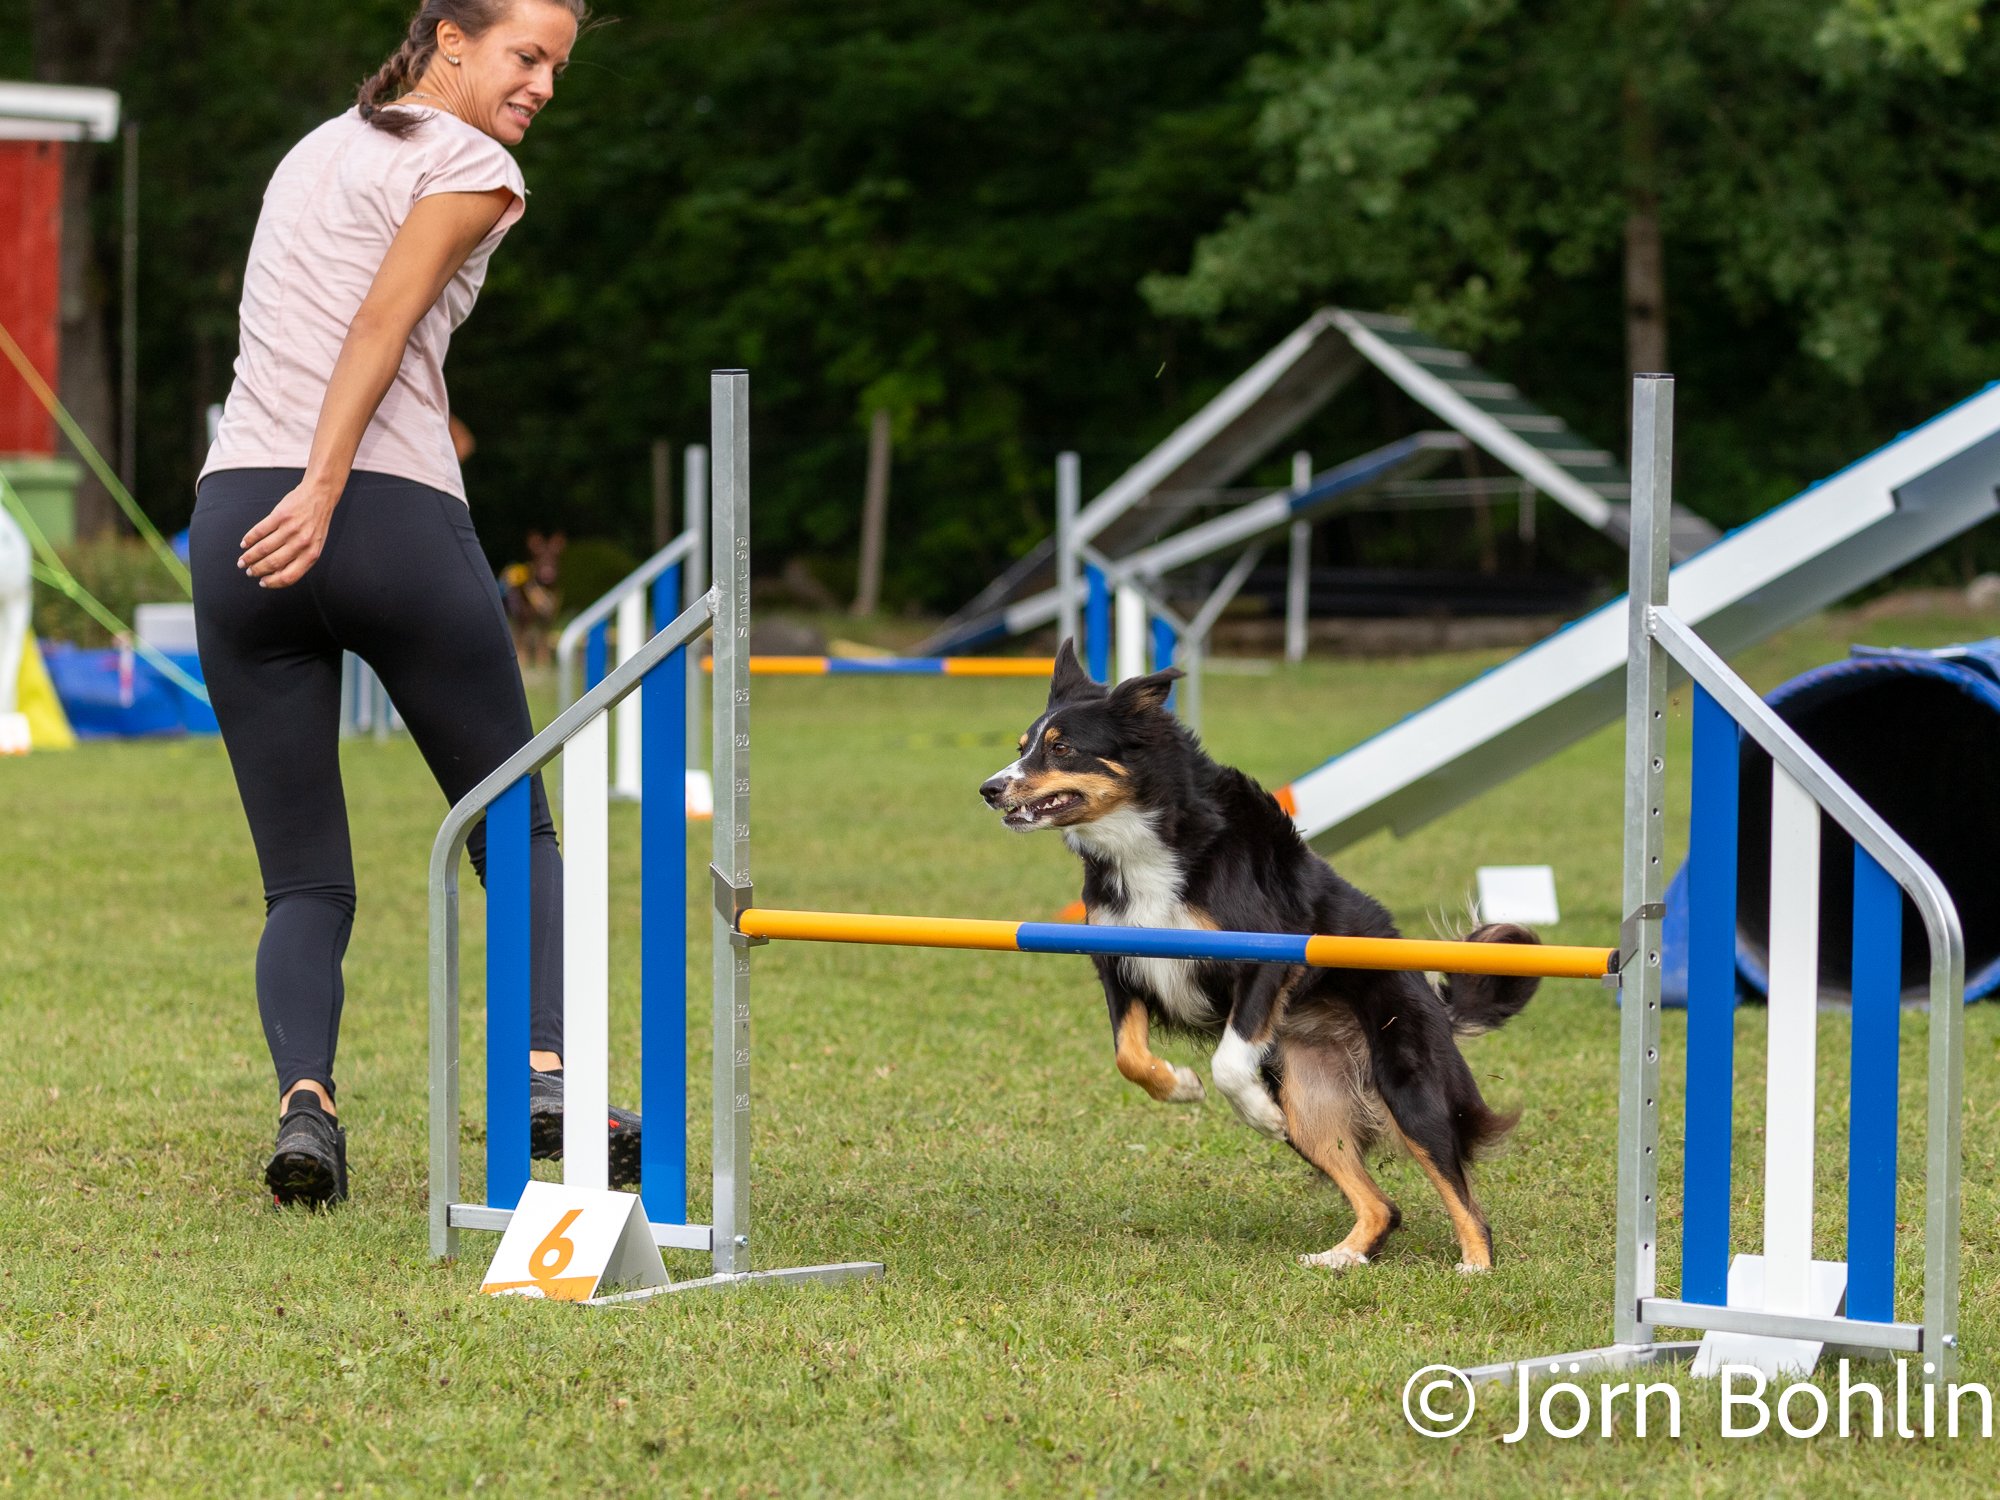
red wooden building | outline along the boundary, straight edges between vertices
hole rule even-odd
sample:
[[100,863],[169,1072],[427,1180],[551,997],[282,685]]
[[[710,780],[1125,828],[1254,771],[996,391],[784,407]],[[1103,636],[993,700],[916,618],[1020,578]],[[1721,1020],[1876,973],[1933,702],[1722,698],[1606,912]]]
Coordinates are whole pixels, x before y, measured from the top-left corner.
[[[102,89],[0,82],[0,323],[51,389],[59,388],[59,326],[64,152],[74,143],[109,141],[118,130],[120,103],[117,93]],[[60,482],[61,469],[43,462],[56,456],[57,427],[43,404],[9,363],[0,359],[0,456],[33,508],[42,496],[27,494]]]

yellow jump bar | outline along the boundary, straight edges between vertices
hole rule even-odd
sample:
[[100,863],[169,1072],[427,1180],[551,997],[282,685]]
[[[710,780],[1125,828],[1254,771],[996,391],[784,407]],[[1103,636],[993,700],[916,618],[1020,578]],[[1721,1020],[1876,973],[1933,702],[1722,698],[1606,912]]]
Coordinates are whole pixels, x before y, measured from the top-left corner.
[[1301,964],[1313,967],[1532,977],[1599,978],[1613,971],[1616,950],[1565,946],[1187,930],[780,910],[752,908],[743,912],[737,927],[747,936],[781,940],[1085,955],[1155,957],[1203,961]]
[[[986,658],[982,657],[876,658],[759,655],[748,658],[748,669],[752,676],[853,676],[878,677],[937,676],[996,678],[1050,678],[1054,668],[1053,658]],[[703,670],[713,672],[713,658],[703,658]]]

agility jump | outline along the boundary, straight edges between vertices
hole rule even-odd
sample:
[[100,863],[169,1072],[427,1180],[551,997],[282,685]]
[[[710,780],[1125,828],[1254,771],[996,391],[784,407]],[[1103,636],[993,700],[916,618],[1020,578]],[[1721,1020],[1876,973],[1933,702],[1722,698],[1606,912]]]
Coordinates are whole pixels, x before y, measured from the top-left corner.
[[[566,1116],[564,1181],[599,1188],[606,1180],[608,926],[606,912],[608,714],[636,693],[645,726],[645,777],[674,785],[686,771],[689,646],[713,628],[713,753],[719,799],[712,834],[714,1050],[711,1224],[686,1222],[685,810],[679,797],[648,798],[642,824],[642,1006],[643,1200],[656,1244],[710,1252],[714,1275],[663,1289],[880,1275],[875,1261],[753,1271],[750,1223],[750,950],[772,939],[1602,979],[1621,991],[1619,1165],[1613,1345],[1554,1357],[1604,1367],[1695,1357],[1697,1373],[1728,1357],[1780,1369],[1810,1368],[1821,1346],[1922,1354],[1925,1380],[1950,1381],[1956,1368],[1963,948],[1956,911],[1938,877],[1674,615],[1666,602],[1672,383],[1662,376],[1635,381],[1634,500],[1626,761],[1625,920],[1616,949],[789,912],[755,905],[750,857],[748,375],[714,375],[713,585],[450,812],[434,846],[431,874],[431,1248],[451,1256],[461,1229],[503,1229],[527,1179],[527,777],[564,755]],[[1746,744],[1769,758],[1773,780],[1773,905],[1762,1256],[1731,1255],[1729,1212],[1734,986],[1733,953],[1735,757]],[[1664,890],[1665,713],[1670,670],[1692,677],[1698,690],[1692,868],[1695,883],[1683,1264],[1678,1298],[1659,1294],[1660,925]],[[1847,1263],[1812,1261],[1819,840],[1822,814],[1857,847],[1853,1120],[1849,1155]],[[1921,1321],[1895,1320],[1896,1013],[1904,897],[1920,916],[1929,945],[1930,1048]],[[478,817],[488,818],[487,1165],[484,1202],[460,1201],[458,871],[465,838]],[[1655,1339],[1659,1327],[1705,1331],[1704,1347]],[[1507,1379],[1514,1364],[1469,1373]]]
[[736,930],[751,938],[1083,956],[1140,957],[1206,962],[1245,962],[1341,969],[1597,979],[1614,972],[1616,950],[1546,945],[1213,931],[774,910],[750,907],[741,914]]
[[[846,657],[766,655],[749,657],[748,669],[751,676],[853,676],[898,677],[929,676],[981,678],[1046,678],[1054,666],[1053,658],[915,657],[851,658]],[[704,661],[704,670],[713,671],[712,659]]]

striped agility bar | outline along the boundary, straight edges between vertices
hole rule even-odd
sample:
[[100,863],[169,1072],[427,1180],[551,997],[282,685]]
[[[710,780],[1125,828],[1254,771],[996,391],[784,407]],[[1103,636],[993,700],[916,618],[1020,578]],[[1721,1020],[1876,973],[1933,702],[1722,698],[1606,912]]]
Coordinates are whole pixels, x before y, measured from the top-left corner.
[[[767,655],[750,657],[748,664],[752,676],[936,676],[1002,678],[1047,678],[1054,672],[1054,658],[991,658],[977,657],[859,658]],[[704,660],[704,670],[713,672],[712,660]]]
[[1144,957],[1205,961],[1278,963],[1332,968],[1595,979],[1614,971],[1616,950],[1583,947],[1106,926],[1078,926],[1058,923],[855,914],[749,908],[740,914],[737,930],[752,938],[1051,954]]

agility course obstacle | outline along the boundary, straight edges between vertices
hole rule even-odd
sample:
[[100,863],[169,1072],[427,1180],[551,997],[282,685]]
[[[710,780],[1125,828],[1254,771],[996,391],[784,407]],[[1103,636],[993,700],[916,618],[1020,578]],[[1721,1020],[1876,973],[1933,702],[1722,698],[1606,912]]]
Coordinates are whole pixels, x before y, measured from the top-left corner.
[[[1046,679],[1054,672],[1054,658],[998,657],[847,657],[773,655],[748,657],[748,670],[751,676],[821,676],[1031,678]],[[704,670],[713,671],[712,661],[704,661]]]
[[[505,1229],[528,1181],[529,893],[528,820],[531,777],[560,754],[563,762],[564,870],[565,1185],[602,1189],[609,1178],[604,1120],[608,1106],[608,818],[611,715],[637,694],[643,746],[642,776],[656,785],[680,786],[687,770],[688,645],[707,630],[713,637],[713,767],[720,796],[712,826],[714,1054],[710,1223],[688,1223],[686,1158],[686,811],[682,797],[656,796],[642,801],[642,1104],[649,1122],[642,1137],[642,1199],[655,1244],[710,1252],[714,1276],[663,1290],[763,1281],[836,1280],[881,1274],[879,1263],[848,1263],[758,1271],[750,1269],[750,956],[732,924],[749,896],[749,511],[748,376],[724,370],[711,377],[714,464],[710,532],[715,582],[454,807],[434,843],[430,875],[431,1111],[430,1241],[434,1256],[452,1256],[463,1229]],[[460,1202],[458,877],[465,840],[477,818],[487,819],[487,1165],[484,1202]]]
[[1066,955],[1126,956],[1214,962],[1251,962],[1328,968],[1599,979],[1615,971],[1616,950],[1547,945],[1151,928],[778,910],[751,907],[740,914],[736,930],[751,938]]
[[[1854,646],[1847,657],[1817,666],[1764,694],[1765,702],[1895,826],[1947,884],[1965,924],[1967,1003],[2000,991],[2000,893],[1994,892],[1991,850],[2000,836],[2000,788],[1975,769],[1991,763],[2000,745],[2000,639],[1932,649]],[[1758,779],[1745,780],[1739,851],[1744,870],[1737,911],[1737,972],[1744,989],[1762,995],[1768,982],[1768,796]],[[1821,993],[1838,1001],[1847,998],[1853,932],[1850,908],[1841,896],[1852,845],[1835,833],[1822,847]],[[1688,881],[1685,870],[1667,886],[1663,991],[1668,1006],[1686,1004]],[[1914,949],[1901,968],[1904,1001],[1921,999],[1926,975]]]
[[[1673,382],[1666,376],[1639,376],[1634,386],[1634,531],[1627,610],[1624,928],[1621,937],[1621,1051],[1613,1345],[1529,1361],[1534,1366],[1611,1368],[1692,1357],[1696,1374],[1716,1374],[1724,1361],[1755,1364],[1768,1374],[1811,1369],[1824,1345],[1880,1354],[1920,1353],[1925,1380],[1949,1382],[1957,1364],[1963,947],[1959,917],[1938,875],[1720,659],[1670,604],[1667,523],[1671,491]],[[1692,904],[1681,1282],[1677,1298],[1659,1295],[1658,1257],[1666,707],[1670,671],[1677,669],[1696,685],[1690,852]],[[1770,960],[1761,1255],[1731,1255],[1736,903],[1741,745],[1749,742],[1770,761]],[[1854,1006],[1847,1189],[1847,1259],[1830,1263],[1813,1258],[1821,818],[1854,840]],[[1895,1320],[1898,975],[1905,898],[1919,914],[1929,951],[1929,1057],[1922,1320]],[[1701,1345],[1656,1341],[1659,1327],[1701,1330]],[[1514,1379],[1514,1363],[1468,1371],[1474,1379]]]
[[[2000,510],[2000,386],[1999,382],[1798,495],[1673,568],[1669,590],[1677,615],[1726,656],[1818,612]],[[1339,849],[1384,826],[1404,835],[1616,719],[1626,679],[1626,600],[1615,601],[1567,626],[1551,637],[1293,781],[1281,792],[1302,832],[1325,850]]]
[[[1400,316],[1324,307],[1178,427],[1087,505],[1075,504],[1075,464],[1058,473],[1058,534],[1121,559],[1164,535],[1189,515],[1204,493],[1231,482],[1265,457],[1304,421],[1334,399],[1365,369],[1374,368],[1463,439],[1586,524],[1622,542],[1630,528],[1627,479],[1612,456],[1586,441],[1508,382],[1476,366],[1468,354],[1436,342]],[[1004,571],[918,648],[941,653],[971,649],[1049,622],[1054,616],[1014,608],[1052,583],[1065,587],[1057,535],[1051,536]],[[1689,556],[1715,540],[1715,530],[1685,510],[1673,520],[1675,556]]]
[[[1940,879],[1668,606],[1672,381],[1648,376],[1635,383],[1632,584],[1628,628],[1624,921],[1616,950],[783,911],[755,905],[750,858],[748,381],[743,371],[714,375],[713,585],[450,811],[434,845],[431,870],[431,1251],[449,1257],[463,1229],[503,1230],[528,1180],[529,777],[560,754],[564,763],[565,1184],[600,1189],[608,1179],[607,867],[610,715],[638,695],[647,775],[674,786],[686,770],[684,720],[691,645],[713,631],[713,754],[720,799],[711,836],[714,1060],[710,1222],[689,1223],[686,1122],[686,815],[678,797],[643,802],[641,1103],[645,1110],[641,1198],[655,1244],[709,1252],[712,1275],[615,1299],[754,1281],[837,1280],[882,1274],[877,1261],[753,1270],[751,1225],[751,947],[776,940],[1598,978],[1621,989],[1614,1344],[1556,1358],[1605,1368],[1693,1357],[1697,1374],[1730,1360],[1777,1370],[1809,1368],[1821,1348],[1922,1355],[1924,1379],[1946,1382],[1956,1373],[1963,954],[1958,916]],[[1661,986],[1667,687],[1676,667],[1698,687],[1691,863],[1694,991],[1689,1020],[1682,1273],[1677,1297],[1659,1290]],[[1771,993],[1765,1111],[1762,1254],[1731,1256],[1735,903],[1742,746],[1768,756],[1771,769]],[[1827,817],[1855,843],[1854,1014],[1845,1261],[1813,1259],[1820,820]],[[1896,1318],[1897,976],[1904,901],[1914,905],[1928,943],[1930,1018],[1921,1318]],[[458,871],[466,837],[482,815],[488,823],[487,1166],[483,1201],[464,1201],[460,1186]],[[1655,1338],[1665,1328],[1702,1331],[1703,1345]],[[1513,1378],[1513,1363],[1467,1372],[1475,1378]]]
[[[684,456],[685,530],[576,616],[559,635],[556,653],[559,710],[573,704],[580,655],[586,691],[603,682],[612,664],[612,625],[616,626],[616,665],[632,661],[652,635],[706,594],[704,549],[708,514],[700,499],[708,489],[708,449],[690,444]],[[615,721],[613,788],[619,799],[635,800],[642,794],[643,715],[637,702],[623,702]],[[691,811],[704,816],[712,803],[712,788],[701,766],[701,684],[690,678],[685,689],[684,728],[687,770],[683,793]]]
[[1086,564],[1094,565],[1112,579],[1129,578],[1155,581],[1190,565],[1270,539],[1296,523],[1320,521],[1394,480],[1427,473],[1447,458],[1467,452],[1467,441],[1452,432],[1421,432],[1383,446],[1164,539],[1115,558],[1098,547],[1080,520],[1058,527],[1058,556],[1074,560],[1060,573],[1057,585],[1008,605],[978,628],[951,634],[947,649],[970,650],[1066,620],[1066,594]]

